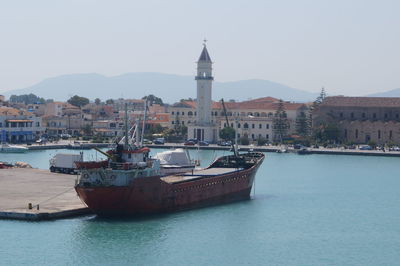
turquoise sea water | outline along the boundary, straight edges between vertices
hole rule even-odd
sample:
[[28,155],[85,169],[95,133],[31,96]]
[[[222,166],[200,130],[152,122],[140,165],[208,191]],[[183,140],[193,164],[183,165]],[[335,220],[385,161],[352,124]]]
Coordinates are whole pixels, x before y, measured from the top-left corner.
[[[0,221],[0,264],[5,265],[192,265],[400,265],[400,178],[398,168],[400,158],[357,156],[305,155],[267,153],[266,159],[258,172],[255,187],[255,194],[251,200],[231,204],[138,219],[102,219],[91,216],[45,222]],[[54,150],[10,155],[5,159],[1,153],[0,161],[10,159],[26,161],[36,167],[48,168],[48,154],[55,154]],[[223,152],[200,151],[198,155],[194,151],[193,156],[200,156],[204,164]]]

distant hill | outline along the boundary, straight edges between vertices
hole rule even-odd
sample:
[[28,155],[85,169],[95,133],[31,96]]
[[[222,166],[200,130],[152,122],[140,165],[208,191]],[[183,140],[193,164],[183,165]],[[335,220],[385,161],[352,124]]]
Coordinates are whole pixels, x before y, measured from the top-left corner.
[[370,94],[366,96],[373,97],[400,97],[400,88],[396,89],[395,89],[384,92],[371,94]]
[[[8,91],[4,93],[8,98],[13,94],[26,94],[33,93],[44,98],[64,101],[75,95],[87,97],[92,100],[99,98],[103,100],[114,98],[141,98],[146,95],[153,94],[163,99],[164,102],[173,103],[183,98],[196,97],[196,83],[193,76],[182,76],[170,74],[156,73],[129,73],[112,77],[108,77],[98,74],[91,73],[87,74],[73,74],[60,76],[46,79],[30,87]],[[290,101],[312,101],[319,95],[316,93],[312,93],[296,89],[277,83],[265,80],[258,80],[254,79],[229,82],[214,82],[213,87],[213,99],[218,100],[222,98],[226,99],[245,100],[252,98],[271,96]]]

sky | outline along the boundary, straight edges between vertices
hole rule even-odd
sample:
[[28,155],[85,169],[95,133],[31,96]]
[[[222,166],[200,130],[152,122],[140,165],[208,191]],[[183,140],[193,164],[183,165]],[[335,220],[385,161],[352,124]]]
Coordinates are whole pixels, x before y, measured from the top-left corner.
[[400,62],[400,1],[380,0],[248,0],[244,1],[226,0],[150,0],[134,1],[56,0],[14,1],[0,0],[0,92],[31,86],[47,78],[65,74],[82,73],[96,73],[111,76],[132,72],[157,72],[184,75],[195,75],[195,62],[201,52],[203,39],[207,39],[207,47],[214,64],[214,75],[216,81],[233,81],[247,79],[264,79],[284,84],[291,87],[317,93],[324,86],[329,94],[360,95],[400,88],[399,66]]

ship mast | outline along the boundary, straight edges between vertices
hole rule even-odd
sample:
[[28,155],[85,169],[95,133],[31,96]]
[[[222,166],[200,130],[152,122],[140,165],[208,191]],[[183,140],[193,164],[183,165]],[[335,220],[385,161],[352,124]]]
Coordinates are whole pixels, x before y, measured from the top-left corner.
[[127,107],[127,103],[125,103],[125,130],[124,143],[124,147],[127,151],[129,147],[128,138],[128,116]]
[[144,108],[145,109],[144,112],[143,123],[140,142],[140,147],[144,146],[143,145],[143,141],[145,128],[146,124],[147,108],[148,108],[147,105],[147,99],[145,99]]
[[[227,127],[229,127],[229,122],[226,110],[225,104],[223,99],[221,99],[221,101],[223,109]],[[234,144],[232,139],[231,141],[230,139],[232,147],[235,157],[238,157],[238,152],[235,146],[235,142]],[[236,130],[235,132],[235,137],[236,135]]]

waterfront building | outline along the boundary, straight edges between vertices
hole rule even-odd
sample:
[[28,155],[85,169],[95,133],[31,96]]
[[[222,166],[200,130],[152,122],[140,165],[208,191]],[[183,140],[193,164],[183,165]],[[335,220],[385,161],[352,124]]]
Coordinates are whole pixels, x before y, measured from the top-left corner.
[[[230,125],[228,126],[235,128],[239,137],[246,137],[254,141],[260,138],[270,141],[274,141],[273,120],[280,100],[272,97],[264,97],[241,102],[226,102],[225,104]],[[196,123],[196,114],[197,110],[195,101],[182,101],[173,105],[169,108],[170,118],[170,128],[172,128],[177,124],[189,127]],[[288,134],[296,134],[296,120],[299,115],[308,111],[307,105],[301,103],[283,102],[283,106],[286,111],[288,122]],[[211,117],[211,123],[216,124],[217,133],[223,128],[227,126],[221,102],[212,102]],[[218,134],[217,139],[219,140]]]
[[322,123],[333,123],[339,127],[341,140],[345,142],[366,143],[373,141],[378,144],[393,143],[400,144],[400,98],[396,97],[357,97],[331,96],[324,99],[314,114],[315,120],[314,124],[317,126]]
[[42,135],[45,130],[42,125],[42,118],[35,115],[29,112],[23,110],[19,110],[11,107],[6,107],[2,106],[0,109],[0,142],[5,142],[16,143],[31,142]]

